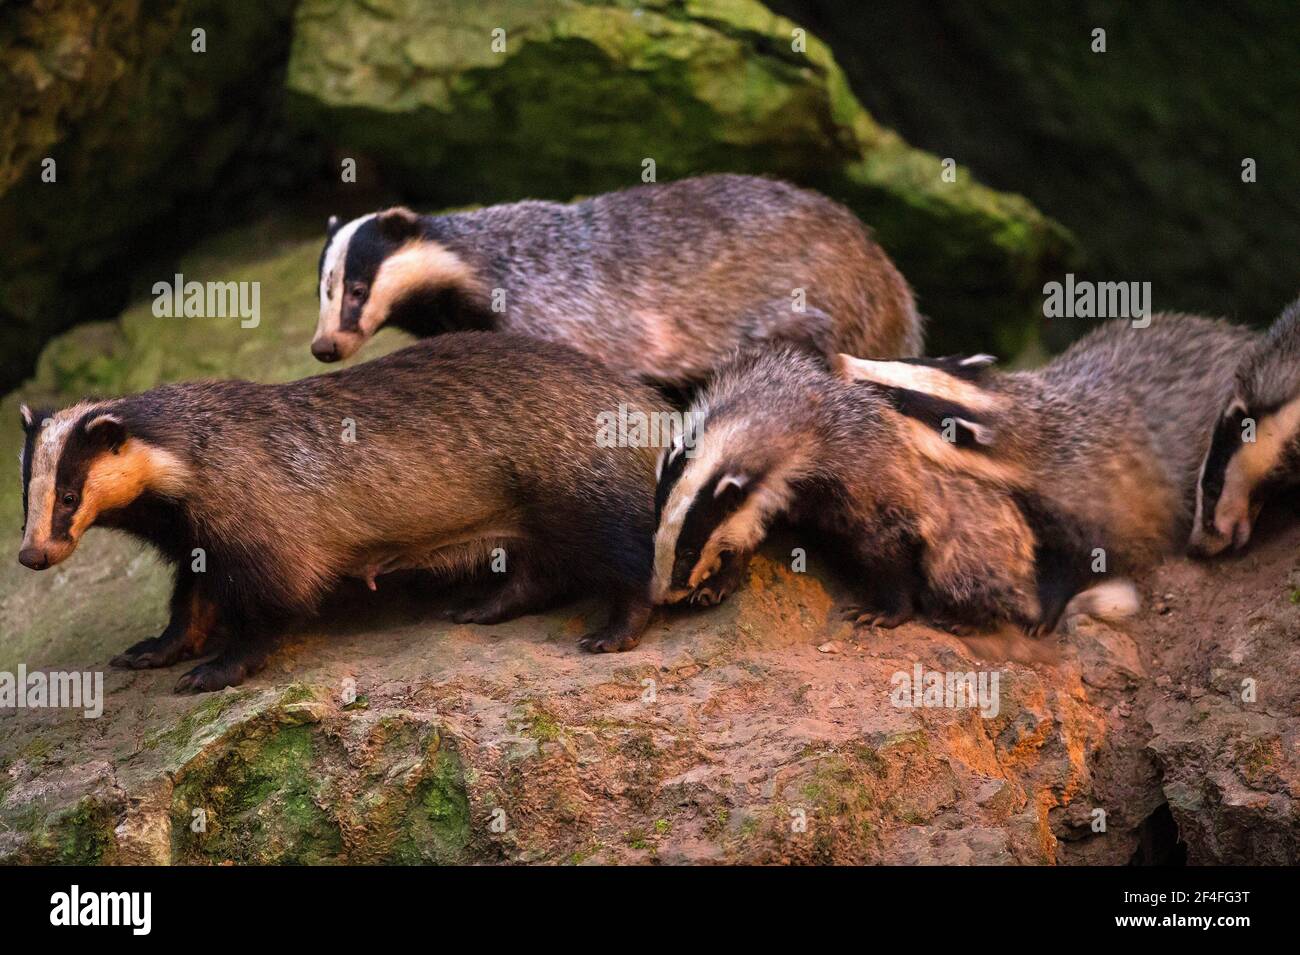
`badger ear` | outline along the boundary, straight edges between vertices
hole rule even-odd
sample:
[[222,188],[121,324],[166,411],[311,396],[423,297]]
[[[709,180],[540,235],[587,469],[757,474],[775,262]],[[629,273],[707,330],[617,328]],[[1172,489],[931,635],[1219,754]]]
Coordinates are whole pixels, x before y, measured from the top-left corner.
[[664,473],[685,453],[685,444],[684,437],[679,434],[670,445],[665,446],[659,457],[656,469],[656,480],[662,480]]
[[996,356],[985,353],[963,356],[948,356],[937,358],[925,358],[903,359],[904,363],[926,366],[938,369],[951,376],[970,381],[978,381],[982,379],[986,370],[996,363]]
[[376,224],[382,236],[394,242],[402,242],[418,236],[420,229],[420,223],[419,216],[409,208],[403,207],[394,207],[379,214],[376,219]]
[[720,477],[714,489],[713,498],[718,499],[734,499],[744,496],[751,482],[751,475],[739,472],[729,472]]
[[332,238],[339,229],[341,225],[340,217],[336,215],[331,215],[327,221],[327,238]]
[[841,380],[849,382],[867,382],[891,389],[901,389],[951,403],[964,405],[977,412],[995,409],[1003,405],[1000,397],[977,383],[995,359],[988,355],[931,359],[915,359],[884,361],[862,359],[839,353],[832,362],[832,370]]
[[102,441],[111,451],[116,452],[124,444],[128,437],[125,425],[117,415],[110,413],[101,413],[87,420],[83,427],[85,434],[97,441]]
[[30,430],[34,422],[34,415],[30,407],[24,403],[20,405],[19,411],[24,431]]

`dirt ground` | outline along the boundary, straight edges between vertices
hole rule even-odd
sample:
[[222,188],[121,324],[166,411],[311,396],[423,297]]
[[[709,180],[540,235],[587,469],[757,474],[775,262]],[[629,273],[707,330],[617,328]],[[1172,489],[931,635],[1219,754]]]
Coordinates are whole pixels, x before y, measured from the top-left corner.
[[[1293,509],[1274,509],[1247,554],[1206,565],[1173,559],[1144,584],[1144,610],[1121,630],[1085,618],[1047,640],[988,638],[965,641],[914,623],[892,631],[853,631],[837,611],[848,595],[835,575],[815,564],[802,574],[786,567],[789,539],[769,544],[744,589],[718,609],[660,614],[635,652],[593,656],[577,651],[574,639],[603,612],[594,603],[492,627],[452,626],[411,582],[383,580],[376,594],[349,588],[245,686],[193,699],[170,692],[182,669],[106,673],[105,715],[94,721],[66,711],[8,711],[0,715],[0,858],[10,861],[181,862],[777,862],[954,863],[1295,862],[1300,856],[1300,689],[1300,523]],[[898,706],[897,683],[922,672],[997,674],[996,706]],[[105,655],[96,648],[79,665],[103,670]],[[132,581],[116,577],[95,586],[130,589]]]

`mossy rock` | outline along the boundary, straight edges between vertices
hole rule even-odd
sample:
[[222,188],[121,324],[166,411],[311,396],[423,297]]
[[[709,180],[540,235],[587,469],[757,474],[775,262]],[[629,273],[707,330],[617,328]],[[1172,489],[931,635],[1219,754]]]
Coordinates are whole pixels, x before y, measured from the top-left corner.
[[957,167],[955,181],[945,181],[940,158],[913,149],[861,108],[825,45],[753,0],[485,2],[473,5],[407,0],[305,0],[298,6],[288,74],[291,114],[311,132],[331,140],[344,155],[370,157],[399,189],[413,199],[443,205],[597,193],[638,183],[650,158],[659,182],[715,170],[773,174],[820,189],[850,205],[872,226],[918,292],[922,310],[932,316],[930,343],[938,351],[982,349],[1015,354],[1033,337],[1041,319],[1041,285],[1074,255],[1070,235],[1019,197],[990,191]]
[[[126,304],[133,279],[152,261],[167,267],[185,245],[216,227],[229,227],[231,211],[300,179],[311,153],[286,140],[277,121],[293,0],[241,3],[219,0],[49,0],[36,5],[9,5],[0,21],[0,90],[0,132],[0,232],[7,238],[0,262],[0,389],[8,390],[26,374],[47,339],[80,321],[109,319]],[[55,181],[42,181],[42,163],[54,160]],[[195,52],[193,30],[203,29],[206,52]]]
[[[1255,324],[1268,323],[1297,292],[1294,251],[1300,244],[1300,158],[1294,146],[1300,135],[1300,110],[1277,107],[1300,99],[1300,71],[1284,67],[1300,47],[1300,18],[1288,0],[1256,0],[1228,5],[1118,4],[1105,0],[1047,5],[1031,0],[989,4],[918,5],[912,0],[875,0],[867,14],[860,0],[770,0],[774,8],[826,36],[855,90],[874,115],[918,147],[956,157],[994,188],[1017,190],[1074,233],[1084,251],[1089,278],[1151,282],[1155,308],[1220,314]],[[1062,322],[1050,330],[1056,342],[1080,330]],[[1243,182],[1243,160],[1255,160],[1256,182]],[[1094,30],[1105,30],[1105,52],[1094,51]]]
[[323,687],[292,684],[274,691],[230,690],[201,700],[172,698],[142,711],[117,713],[102,734],[117,744],[110,761],[76,762],[94,753],[96,744],[73,719],[42,713],[43,730],[56,740],[56,753],[9,757],[8,749],[34,727],[7,726],[0,735],[8,788],[0,793],[0,863],[76,864],[169,863],[198,864],[332,864],[343,863],[448,864],[466,860],[470,839],[470,811],[461,759],[433,721],[409,716],[413,731],[397,740],[388,740],[383,719],[344,709]]

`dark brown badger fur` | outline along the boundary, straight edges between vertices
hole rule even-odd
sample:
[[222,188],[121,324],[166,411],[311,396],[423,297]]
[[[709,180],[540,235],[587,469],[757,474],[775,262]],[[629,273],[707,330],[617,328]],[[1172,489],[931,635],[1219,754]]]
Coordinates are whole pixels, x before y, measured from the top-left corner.
[[840,351],[883,357],[920,354],[921,325],[909,286],[860,221],[842,206],[818,194],[779,181],[736,175],[712,175],[614,192],[571,204],[529,201],[440,216],[421,216],[401,207],[331,226],[319,268],[320,318],[312,352],[327,362],[350,356],[386,322],[423,336],[463,328],[492,328],[562,342],[606,363],[659,384],[682,387],[702,382],[736,347],[761,343],[795,343],[829,357]]
[[[124,398],[82,404],[51,415],[23,409],[27,438],[23,457],[25,530],[21,561],[38,570],[65,559],[91,524],[124,529],[157,546],[178,569],[171,621],[162,636],[133,645],[117,662],[134,667],[161,666],[202,654],[214,632],[226,638],[226,652],[183,677],[178,690],[208,690],[238,683],[261,666],[275,636],[292,617],[311,613],[340,578],[411,568],[484,573],[495,548],[502,548],[506,572],[487,602],[458,614],[461,621],[488,623],[530,612],[573,592],[600,592],[612,605],[610,624],[581,640],[588,650],[618,650],[635,645],[649,616],[654,448],[600,446],[597,417],[627,408],[653,414],[664,408],[654,392],[562,346],[505,335],[463,333],[435,339],[341,372],[276,386],[233,381],[174,384]],[[197,549],[207,567],[195,573]]]
[[1038,372],[992,373],[986,358],[878,362],[842,356],[833,374],[793,352],[745,356],[708,388],[695,409],[704,415],[693,458],[674,448],[661,460],[657,506],[655,597],[660,601],[715,602],[737,585],[746,562],[773,519],[786,514],[844,543],[862,570],[862,621],[894,626],[918,612],[961,630],[1010,622],[1034,632],[1052,629],[1066,609],[1101,613],[1131,609],[1132,586],[1112,576],[1137,571],[1182,544],[1190,527],[1196,475],[1214,415],[1230,387],[1233,367],[1251,331],[1191,316],[1157,315],[1146,329],[1115,321],[1098,329]]

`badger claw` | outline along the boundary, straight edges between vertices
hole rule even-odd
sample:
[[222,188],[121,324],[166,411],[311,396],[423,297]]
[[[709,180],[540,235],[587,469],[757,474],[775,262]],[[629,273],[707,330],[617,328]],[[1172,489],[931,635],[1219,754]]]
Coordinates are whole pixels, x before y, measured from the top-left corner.
[[885,612],[858,606],[849,606],[842,611],[842,618],[852,620],[854,628],[872,628],[893,629],[913,619],[914,615],[908,611]]

